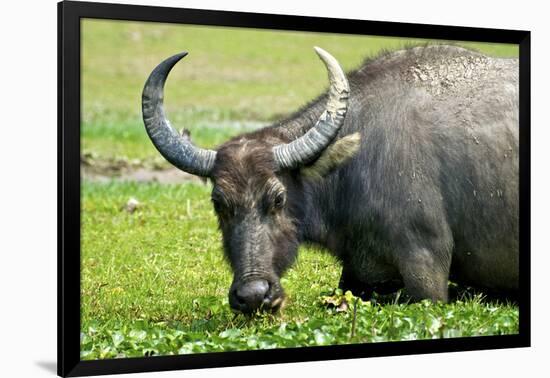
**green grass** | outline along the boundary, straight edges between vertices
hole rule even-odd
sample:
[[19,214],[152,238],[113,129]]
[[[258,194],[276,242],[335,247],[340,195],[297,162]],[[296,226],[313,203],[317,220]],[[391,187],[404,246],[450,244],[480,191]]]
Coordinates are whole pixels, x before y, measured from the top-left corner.
[[[268,123],[290,113],[319,94],[327,85],[325,70],[311,48],[317,44],[332,53],[346,70],[354,69],[368,56],[376,55],[381,49],[396,49],[408,44],[426,41],[412,39],[262,30],[97,20],[82,20],[82,149],[107,158],[149,159],[159,156],[145,134],[141,118],[141,90],[148,75],[155,66],[167,57],[184,50],[190,53],[172,72],[166,86],[167,110],[174,126],[189,128],[196,143],[205,147],[213,147],[232,136]],[[518,56],[517,45],[460,43],[496,56]]]
[[[196,184],[174,185],[119,183],[104,184],[84,182],[82,193],[81,322],[81,358],[87,359],[127,357],[237,350],[449,337],[518,333],[518,307],[510,304],[482,301],[476,296],[466,296],[459,301],[447,305],[425,302],[414,304],[384,304],[358,301],[355,319],[355,330],[352,338],[355,297],[340,292],[332,293],[338,281],[341,266],[329,255],[310,248],[301,248],[297,264],[281,279],[289,298],[281,314],[259,316],[251,319],[231,313],[227,300],[227,291],[231,282],[231,272],[223,258],[215,217],[209,201],[209,186]],[[123,209],[130,196],[137,198],[141,204],[133,214]]]
[[[338,262],[328,254],[309,248],[301,248],[297,264],[281,279],[288,296],[286,307],[278,315],[262,315],[250,319],[232,314],[227,303],[227,293],[232,277],[222,253],[215,217],[209,201],[209,187],[196,184],[173,185],[118,183],[103,184],[84,181],[82,193],[81,322],[81,357],[86,359],[331,344],[518,333],[518,309],[515,305],[481,301],[480,297],[468,295],[453,304],[381,304],[357,301],[354,334],[352,338],[354,297],[338,292],[333,294],[341,269]],[[97,160],[147,162],[144,166],[167,166],[146,136],[141,119],[141,90],[150,71],[163,59],[184,49],[191,54],[174,68],[166,87],[166,107],[173,126],[190,128],[194,142],[204,147],[214,147],[234,135],[260,127],[294,111],[321,92],[327,85],[325,69],[311,49],[317,44],[332,53],[347,71],[356,68],[365,57],[377,54],[380,49],[396,49],[421,40],[312,33],[280,32],[195,26],[96,20],[82,20],[82,78],[81,138],[83,154]],[[518,56],[518,49],[515,45],[460,43],[495,56]],[[122,208],[131,196],[142,203],[132,215]]]

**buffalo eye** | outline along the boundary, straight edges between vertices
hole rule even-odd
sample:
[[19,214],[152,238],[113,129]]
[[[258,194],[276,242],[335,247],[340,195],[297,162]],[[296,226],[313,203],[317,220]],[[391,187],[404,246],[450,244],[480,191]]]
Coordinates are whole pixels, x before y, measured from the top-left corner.
[[285,196],[284,192],[280,192],[273,198],[272,207],[273,210],[277,210],[282,209],[285,203]]
[[215,212],[219,214],[224,210],[224,204],[222,200],[218,198],[214,197],[211,198],[211,199]]
[[216,213],[219,214],[226,213],[229,208],[230,207],[226,197],[225,196],[221,190],[217,187],[215,187],[211,195],[211,198],[212,204]]

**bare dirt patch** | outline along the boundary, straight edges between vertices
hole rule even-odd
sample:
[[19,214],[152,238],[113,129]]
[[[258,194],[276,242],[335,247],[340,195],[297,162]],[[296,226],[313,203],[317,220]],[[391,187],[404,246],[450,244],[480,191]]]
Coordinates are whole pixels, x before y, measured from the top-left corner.
[[104,159],[88,154],[81,155],[81,178],[85,180],[97,182],[108,182],[113,180],[120,181],[147,182],[155,182],[167,184],[173,184],[191,182],[201,182],[201,179],[196,176],[188,174],[176,168],[164,163],[153,162],[148,164],[139,160],[131,160],[120,158],[114,158]]

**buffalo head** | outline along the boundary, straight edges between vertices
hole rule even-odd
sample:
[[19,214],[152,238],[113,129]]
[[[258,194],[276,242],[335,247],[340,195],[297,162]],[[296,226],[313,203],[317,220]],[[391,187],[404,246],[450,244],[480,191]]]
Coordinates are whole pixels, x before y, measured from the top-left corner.
[[314,120],[299,121],[311,124],[296,125],[296,129],[306,130],[296,135],[289,121],[234,138],[213,151],[194,146],[186,133],[179,134],[171,126],[165,115],[163,107],[163,87],[168,74],[174,65],[188,53],[182,53],[168,58],[155,68],[146,82],[142,97],[143,120],[148,134],[158,151],[171,163],[183,171],[211,179],[213,186],[211,198],[223,237],[224,250],[234,273],[234,279],[229,292],[230,305],[234,310],[247,313],[259,309],[277,310],[283,302],[284,293],[280,283],[280,277],[295,259],[303,225],[302,213],[307,201],[304,197],[304,180],[322,176],[345,161],[355,153],[359,146],[359,134],[353,134],[333,142],[344,121],[348,105],[349,87],[348,82],[339,64],[330,54],[319,48],[314,48],[328,70],[330,85],[325,104]]

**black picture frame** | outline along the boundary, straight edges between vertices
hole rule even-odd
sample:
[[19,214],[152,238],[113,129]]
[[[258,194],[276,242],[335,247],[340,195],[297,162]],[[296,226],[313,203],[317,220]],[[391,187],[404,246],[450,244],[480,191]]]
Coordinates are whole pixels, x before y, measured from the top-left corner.
[[[530,322],[530,31],[525,31],[341,19],[250,13],[114,4],[62,1],[58,5],[58,375],[63,376],[74,376],[125,373],[306,361],[345,359],[366,357],[522,347],[530,346],[531,327]],[[81,18],[87,18],[257,28],[263,29],[323,32],[487,42],[519,44],[520,80],[520,266],[519,334],[515,335],[391,342],[364,344],[215,353],[108,360],[80,361],[80,22]]]

